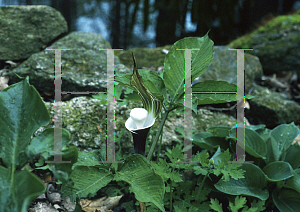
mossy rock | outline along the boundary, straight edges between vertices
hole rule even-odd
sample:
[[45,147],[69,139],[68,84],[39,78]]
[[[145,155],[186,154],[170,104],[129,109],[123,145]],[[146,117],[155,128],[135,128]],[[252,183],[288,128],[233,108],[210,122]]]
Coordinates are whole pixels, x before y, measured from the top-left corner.
[[227,45],[234,48],[253,49],[253,51],[246,51],[248,53],[258,56],[262,65],[265,74],[281,73],[287,71],[299,71],[300,61],[299,59],[300,55],[299,49],[300,45],[300,9],[295,14],[282,16],[279,16],[271,20],[264,25],[251,32],[235,40]]
[[255,125],[260,124],[265,124],[267,128],[273,128],[281,124],[287,124],[292,122],[299,123],[300,117],[300,107],[297,103],[286,98],[281,94],[270,90],[266,88],[255,84],[252,94],[257,97],[249,100],[250,106],[250,110],[246,112],[246,116],[250,122]]

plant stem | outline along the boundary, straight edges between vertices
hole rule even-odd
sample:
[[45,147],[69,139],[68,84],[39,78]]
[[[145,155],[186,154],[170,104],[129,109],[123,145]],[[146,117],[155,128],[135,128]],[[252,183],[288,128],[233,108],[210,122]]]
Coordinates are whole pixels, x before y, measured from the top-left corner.
[[158,150],[157,156],[157,160],[156,161],[158,162],[161,149],[162,142],[163,128],[162,131],[160,135],[160,144]]
[[164,114],[158,130],[151,147],[148,155],[147,158],[148,161],[151,161],[155,147],[156,147],[159,137],[162,131],[162,129],[169,113],[177,107],[173,106],[172,107],[171,109],[167,109]]
[[172,212],[172,195],[173,191],[172,193],[173,190],[172,185],[172,181],[171,179],[170,187],[171,191],[170,189],[170,212]]
[[202,189],[203,189],[204,183],[209,173],[208,171],[207,173],[203,179],[201,183],[200,187],[197,193],[197,196],[199,196]]

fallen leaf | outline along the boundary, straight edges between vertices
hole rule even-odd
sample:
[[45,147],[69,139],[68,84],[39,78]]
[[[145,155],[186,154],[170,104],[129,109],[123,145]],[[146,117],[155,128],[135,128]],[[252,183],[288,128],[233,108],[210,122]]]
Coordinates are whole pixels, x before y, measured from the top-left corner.
[[0,77],[0,91],[6,88],[7,87],[8,87],[9,76],[3,76],[5,77]]
[[97,128],[100,133],[103,133],[102,128],[98,125],[97,124]]
[[119,200],[123,197],[121,196],[118,196],[114,197],[108,197],[110,198],[104,197],[95,200],[81,199],[80,202],[82,209],[83,210],[87,212],[98,212],[96,211],[103,212],[111,212],[113,211],[109,209],[112,209],[118,205],[119,204]]

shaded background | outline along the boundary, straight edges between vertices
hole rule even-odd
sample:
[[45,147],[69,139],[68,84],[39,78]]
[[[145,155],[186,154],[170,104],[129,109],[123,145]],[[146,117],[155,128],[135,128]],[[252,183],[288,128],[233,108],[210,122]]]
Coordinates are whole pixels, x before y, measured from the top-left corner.
[[292,0],[83,0],[0,0],[0,6],[13,5],[47,5],[53,7],[62,13],[68,24],[69,32],[76,31],[93,32],[100,33],[104,38],[110,42],[113,48],[129,49],[135,47],[157,47],[172,44],[176,41],[184,37],[191,36],[203,36],[210,30],[209,36],[214,41],[215,45],[226,45],[237,37],[246,33],[263,24],[276,15],[287,14],[300,7],[300,1]]

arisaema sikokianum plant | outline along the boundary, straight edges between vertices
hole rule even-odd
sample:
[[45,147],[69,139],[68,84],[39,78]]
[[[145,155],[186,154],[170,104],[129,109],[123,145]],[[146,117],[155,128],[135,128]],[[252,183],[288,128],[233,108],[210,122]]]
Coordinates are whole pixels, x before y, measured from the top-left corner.
[[137,90],[140,97],[142,101],[144,108],[135,108],[131,110],[130,115],[125,124],[126,128],[132,133],[134,144],[134,153],[140,154],[145,156],[145,149],[146,139],[149,131],[151,127],[154,123],[161,110],[162,106],[162,101],[158,99],[153,95],[151,93],[144,84],[138,72],[137,67],[134,56],[133,57],[134,64],[133,73],[131,77],[130,84]]
[[[157,177],[153,171],[150,162],[155,148],[159,139],[162,134],[162,130],[169,113],[175,109],[185,107],[185,53],[184,49],[198,49],[191,52],[191,62],[192,66],[191,79],[193,81],[206,71],[213,57],[214,52],[213,41],[209,39],[208,35],[201,37],[193,37],[181,39],[174,44],[166,56],[164,63],[164,71],[160,74],[156,72],[142,69],[137,69],[137,65],[133,56],[133,63],[134,65],[133,72],[124,74],[116,73],[114,81],[118,83],[116,87],[115,100],[119,101],[121,99],[120,90],[121,86],[126,87],[125,96],[126,102],[139,100],[144,104],[131,110],[130,116],[124,124],[127,129],[132,133],[134,140],[134,149],[136,154],[126,157],[124,165],[117,166],[116,176],[129,183],[136,188],[135,193],[140,202],[152,202],[163,211],[164,206],[161,204],[165,190],[164,183],[161,177]],[[223,81],[211,81],[193,83],[192,87],[192,91],[206,91],[206,94],[192,94],[192,110],[197,116],[197,106],[204,104],[212,104],[230,102],[240,100],[236,93],[230,94],[217,94],[212,91],[237,91],[237,85]],[[151,144],[151,147],[147,156],[147,160],[138,154],[145,155],[145,144],[147,135],[160,113],[162,108],[164,109],[156,135]],[[159,185],[163,186],[159,193],[157,190],[159,186],[150,190],[155,191],[152,196],[156,198],[149,201],[149,188]],[[144,173],[147,168],[151,169],[151,179],[147,180],[141,180],[145,176],[149,176],[150,172]],[[146,192],[142,191],[140,184],[135,184],[138,182],[148,183],[145,187]],[[138,158],[145,166],[139,168],[135,166]],[[132,171],[129,178],[128,168]],[[136,173],[140,174],[141,178],[137,178]],[[155,178],[159,179],[154,182],[150,180]],[[160,147],[156,155],[160,155]],[[143,198],[138,197],[143,196]]]
[[[115,81],[120,86],[128,87],[125,97],[126,101],[137,100],[138,95],[143,104],[144,109],[133,110],[130,117],[126,123],[126,128],[132,132],[133,136],[137,136],[137,130],[149,130],[163,107],[164,111],[158,131],[151,146],[147,159],[151,160],[153,152],[163,128],[166,119],[169,113],[174,110],[185,107],[185,53],[184,49],[197,49],[191,52],[191,65],[192,63],[191,80],[193,81],[206,71],[213,57],[214,51],[213,41],[206,35],[202,37],[187,37],[175,42],[171,49],[166,56],[164,62],[164,70],[160,75],[156,72],[137,68],[135,60],[133,72],[121,75],[116,73]],[[224,81],[207,80],[209,81],[193,83],[191,87],[193,92],[198,91],[205,91],[205,93],[192,93],[192,111],[197,115],[197,106],[205,104],[213,104],[237,101],[245,96],[236,97],[238,92],[230,94],[217,94],[213,91],[238,91],[237,85]],[[251,98],[247,94],[245,98]],[[131,94],[128,89],[132,90]]]

